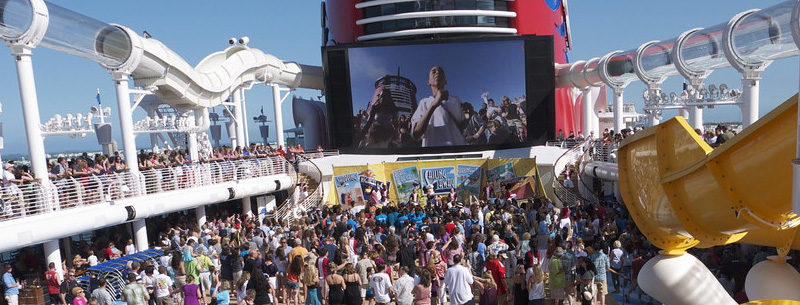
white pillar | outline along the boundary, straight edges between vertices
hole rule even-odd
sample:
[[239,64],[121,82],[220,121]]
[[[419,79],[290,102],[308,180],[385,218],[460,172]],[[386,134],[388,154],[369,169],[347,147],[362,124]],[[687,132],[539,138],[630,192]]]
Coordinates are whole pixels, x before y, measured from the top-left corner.
[[742,98],[742,104],[740,105],[742,114],[742,127],[745,128],[757,121],[759,114],[759,97],[760,75],[755,75],[753,76],[743,77],[742,82],[743,87]]
[[614,88],[613,93],[613,109],[614,125],[614,129],[615,133],[620,133],[623,128],[624,130],[624,108],[623,110],[624,104],[623,97],[624,89],[620,88]]
[[241,89],[235,89],[233,92],[233,104],[234,102],[233,110],[236,126],[235,132],[236,140],[236,144],[231,143],[233,147],[240,146],[245,146],[244,125],[246,122],[246,118],[244,117],[241,96]]
[[135,135],[133,129],[132,109],[131,108],[128,79],[130,75],[126,73],[122,73],[112,72],[115,84],[117,98],[123,146],[123,153],[125,160],[127,166],[132,173],[139,173],[136,145],[135,142]]
[[62,259],[60,251],[59,243],[58,239],[54,240],[51,240],[43,243],[44,253],[46,257],[46,264],[49,265],[50,261],[54,263],[56,267],[56,271],[63,277],[64,271],[62,268]]
[[187,132],[188,144],[188,148],[191,162],[194,163],[198,162],[199,158],[198,145],[197,134],[194,129],[197,125],[196,122],[197,112],[195,112],[199,110],[192,110],[191,113],[186,114],[186,116],[190,131]]
[[243,122],[243,141],[244,145],[242,146],[248,146],[250,142],[249,139],[249,130],[247,122],[248,114],[247,116],[247,111],[245,94],[245,90],[240,90],[242,104]]
[[202,205],[195,208],[196,218],[198,226],[199,227],[200,227],[207,222],[207,218],[206,213],[205,206]]
[[652,127],[658,125],[660,122],[661,121],[657,118],[659,114],[655,113],[648,113],[647,115],[648,123],[648,127]]
[[35,177],[44,181],[48,179],[47,163],[44,145],[40,127],[40,116],[32,60],[32,49],[25,47],[18,46],[12,48],[15,58],[19,89],[29,153],[31,158],[32,170]]
[[149,245],[148,240],[146,224],[145,219],[138,219],[133,222],[133,228],[135,239],[135,244],[138,251],[143,251],[149,249]]
[[272,84],[273,98],[274,106],[274,110],[276,129],[276,134],[277,142],[278,146],[285,146],[284,132],[283,130],[282,109],[281,104],[283,99],[281,97],[281,91],[280,85],[276,84]]
[[679,116],[681,116],[685,118],[688,122],[690,119],[690,111],[686,108],[682,108],[680,109],[679,110]]
[[688,110],[689,114],[689,119],[688,121],[690,125],[691,126],[696,129],[701,129],[699,130],[703,131],[703,109],[697,106],[689,106],[687,110]]
[[589,132],[593,127],[593,118],[595,117],[593,104],[592,101],[591,87],[585,87],[581,89],[583,97],[583,120],[580,132],[582,132],[584,136],[588,136]]
[[246,214],[251,213],[252,215],[251,196],[246,196],[241,199],[242,205],[242,214]]

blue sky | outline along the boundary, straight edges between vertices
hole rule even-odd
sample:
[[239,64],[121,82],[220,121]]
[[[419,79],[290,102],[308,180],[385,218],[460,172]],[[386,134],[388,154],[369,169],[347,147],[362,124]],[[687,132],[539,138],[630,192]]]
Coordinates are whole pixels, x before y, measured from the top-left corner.
[[[315,0],[167,1],[141,0],[137,1],[57,0],[56,4],[104,22],[121,24],[139,32],[146,30],[185,59],[189,64],[194,65],[207,55],[225,48],[229,37],[250,36],[250,45],[285,60],[312,65],[321,65],[320,1]],[[711,26],[725,22],[738,12],[753,8],[764,8],[783,2],[775,0],[707,0],[699,1],[679,0],[654,2],[635,0],[583,1],[572,0],[569,7],[573,49],[568,53],[571,60],[587,59],[603,55],[615,50],[630,50],[648,41],[670,39],[691,28]],[[120,142],[115,96],[111,77],[97,63],[43,48],[34,49],[34,64],[42,123],[55,114],[88,112],[89,107],[96,105],[95,90],[100,88],[104,106],[112,107],[115,138]],[[27,153],[14,65],[10,50],[0,46],[0,64],[0,101],[4,108],[0,120],[4,125],[4,154]],[[798,61],[796,57],[775,62],[763,74],[760,112],[762,116],[798,90]],[[252,122],[262,105],[272,120],[272,91],[264,86],[257,86],[246,93],[248,104],[248,117],[251,123],[251,139],[258,140],[258,130]],[[44,142],[48,153],[70,149],[100,150],[92,134],[85,139],[71,139],[64,137],[51,137]],[[736,107],[728,106],[705,111],[706,121],[739,121],[741,117]],[[731,67],[712,73],[707,83],[726,83],[733,88],[741,88],[740,77]],[[625,95],[627,102],[634,102],[641,109],[641,93],[644,87],[640,82],[629,85]],[[667,92],[680,90],[681,80],[676,75],[665,82],[664,87]],[[284,103],[285,127],[292,127],[290,103]],[[295,93],[306,98],[319,96],[319,91],[299,90]],[[141,148],[148,144],[147,136],[139,136],[137,142]],[[134,115],[136,121],[144,115],[139,109]],[[666,111],[665,117],[675,115],[676,111]],[[426,88],[419,88],[420,93],[428,93]]]
[[433,45],[410,45],[349,49],[352,96],[354,101],[353,114],[357,113],[359,109],[365,109],[373,94],[375,80],[388,74],[396,76],[399,66],[401,76],[408,78],[417,86],[417,101],[431,95],[431,88],[427,85],[429,72],[432,66],[439,65],[444,69],[447,80],[446,87],[452,95],[458,96],[462,101],[471,103],[476,110],[481,108],[482,101],[481,94],[486,91],[496,100],[496,105],[500,104],[501,96],[506,95],[512,98],[521,96],[525,93],[524,66],[518,63],[524,62],[523,41],[507,41],[458,43],[449,43]]

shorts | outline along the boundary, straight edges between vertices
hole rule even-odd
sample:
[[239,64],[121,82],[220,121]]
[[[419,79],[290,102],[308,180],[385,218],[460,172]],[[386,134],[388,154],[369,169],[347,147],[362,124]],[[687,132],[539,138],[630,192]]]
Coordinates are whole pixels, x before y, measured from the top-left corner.
[[295,290],[299,289],[299,284],[300,283],[287,280],[285,284],[285,287],[289,289]]
[[605,295],[608,293],[607,286],[607,281],[605,280],[601,280],[603,281],[596,281],[595,283],[597,288],[596,293],[596,295]]
[[550,298],[556,300],[563,300],[565,297],[565,293],[564,289],[550,289]]

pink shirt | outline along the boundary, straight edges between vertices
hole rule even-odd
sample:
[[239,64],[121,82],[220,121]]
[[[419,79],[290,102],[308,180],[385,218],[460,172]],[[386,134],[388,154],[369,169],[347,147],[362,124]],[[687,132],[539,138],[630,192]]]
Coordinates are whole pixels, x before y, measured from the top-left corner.
[[430,300],[431,292],[431,287],[425,287],[421,284],[417,284],[414,288],[412,292],[414,295],[414,305],[425,304],[431,304],[431,298]]
[[79,297],[75,297],[73,301],[73,305],[87,305],[87,300],[85,298]]

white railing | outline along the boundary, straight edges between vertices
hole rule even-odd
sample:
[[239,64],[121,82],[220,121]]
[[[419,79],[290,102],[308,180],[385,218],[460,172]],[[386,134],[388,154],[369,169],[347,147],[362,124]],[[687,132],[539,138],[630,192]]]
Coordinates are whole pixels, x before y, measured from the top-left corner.
[[280,206],[275,212],[267,216],[282,221],[286,221],[291,223],[299,219],[303,211],[308,211],[313,208],[318,207],[322,201],[323,197],[323,188],[321,184],[322,178],[322,174],[318,167],[312,162],[300,159],[303,161],[298,162],[298,172],[303,174],[310,179],[314,180],[317,184],[317,186],[308,196],[297,201],[295,199],[291,194]]
[[18,218],[77,207],[97,204],[121,199],[185,189],[201,187],[232,181],[282,174],[289,174],[293,181],[296,180],[294,167],[282,157],[261,157],[221,161],[143,170],[137,174],[126,172],[66,177],[44,182],[38,180],[20,185],[10,184],[0,187],[0,221]]
[[[588,151],[591,145],[591,141],[584,141],[567,150],[555,163],[553,169],[553,173],[554,179],[553,183],[554,193],[565,206],[570,206],[574,205],[576,201],[580,200],[586,203],[597,203],[597,198],[585,198],[581,196],[577,188],[567,188],[559,178],[562,172],[570,165],[576,165],[575,168],[579,168],[576,163],[583,157],[585,152]],[[576,171],[572,174],[579,178],[580,173]]]

